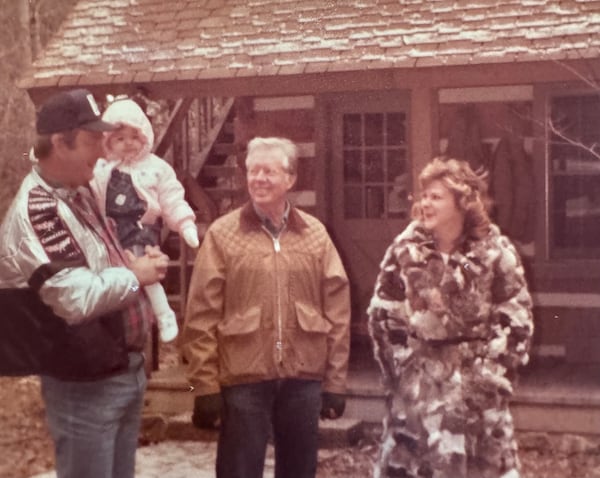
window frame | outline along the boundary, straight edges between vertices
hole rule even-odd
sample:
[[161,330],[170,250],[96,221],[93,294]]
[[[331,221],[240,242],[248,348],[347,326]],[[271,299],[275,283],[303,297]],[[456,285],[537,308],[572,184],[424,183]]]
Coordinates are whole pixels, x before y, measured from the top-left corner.
[[[410,158],[408,131],[408,124],[410,118],[407,106],[401,111],[359,111],[341,113],[342,123],[342,148],[341,153],[343,164],[342,184],[343,188],[341,201],[343,206],[345,220],[401,220],[405,221],[409,220],[411,207],[410,200],[412,169]],[[381,115],[381,142],[371,144],[368,140],[367,117],[372,115]],[[401,140],[396,143],[389,142],[389,135],[390,129],[388,121],[392,115],[402,116],[401,125],[404,131]],[[405,196],[401,199],[406,202],[406,209],[400,214],[390,210],[390,197],[396,186],[401,186]],[[345,117],[357,117],[358,121],[359,137],[357,142],[346,142]],[[375,192],[380,191],[381,216],[371,215],[369,205],[369,191]],[[348,213],[348,202],[349,196],[358,199],[359,207],[356,215]],[[358,168],[354,168],[354,181],[346,173],[348,164],[345,160],[351,156],[355,156],[354,162]],[[402,174],[392,179],[390,175],[394,164],[403,170]],[[380,163],[381,169],[375,169],[375,177],[369,174],[369,164]],[[347,194],[352,189],[357,190],[356,194]],[[395,183],[397,179],[401,179],[399,183]]]
[[[567,141],[557,141],[548,121],[553,113],[553,104],[557,99],[561,99],[600,96],[600,90],[596,91],[591,88],[583,88],[579,85],[574,87],[567,87],[563,84],[549,88],[544,94],[543,125],[544,152],[543,156],[545,189],[544,202],[544,215],[545,219],[544,236],[544,259],[551,262],[567,261],[571,262],[588,261],[600,261],[600,240],[598,247],[564,246],[557,245],[557,238],[555,234],[555,222],[556,210],[554,206],[556,185],[556,178],[576,178],[580,176],[586,179],[590,173],[574,171],[555,171],[554,162],[558,160],[552,153],[553,148],[560,144],[569,145]],[[600,171],[594,174],[600,182]],[[598,132],[598,141],[600,144],[600,126]],[[565,228],[567,220],[565,217]]]

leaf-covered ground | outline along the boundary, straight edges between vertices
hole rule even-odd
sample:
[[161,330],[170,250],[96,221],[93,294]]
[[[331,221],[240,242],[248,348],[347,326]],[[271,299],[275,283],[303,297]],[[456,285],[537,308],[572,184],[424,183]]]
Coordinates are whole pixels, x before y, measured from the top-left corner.
[[0,478],[25,478],[49,469],[53,467],[53,447],[45,424],[44,410],[39,391],[39,381],[36,377],[16,378],[0,377],[0,457]]
[[[53,468],[53,455],[52,444],[45,425],[43,405],[40,398],[39,382],[35,377],[19,378],[0,377],[0,464],[0,478],[27,478]],[[566,435],[520,434],[519,439],[523,469],[522,478],[600,478],[600,437],[582,437]],[[363,478],[371,476],[372,465],[377,452],[377,428],[372,428],[356,446],[326,451],[321,453],[317,478]]]

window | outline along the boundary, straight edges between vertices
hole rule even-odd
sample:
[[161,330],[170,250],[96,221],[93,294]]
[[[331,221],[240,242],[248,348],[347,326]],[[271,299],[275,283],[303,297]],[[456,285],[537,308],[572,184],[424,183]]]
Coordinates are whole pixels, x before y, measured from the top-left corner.
[[548,147],[551,195],[549,204],[550,210],[550,237],[551,255],[556,257],[573,258],[600,257],[600,95],[596,94],[554,97],[551,101],[551,118]]
[[408,219],[410,204],[408,193],[410,186],[410,170],[408,165],[406,128],[407,118],[405,112],[349,113],[343,115],[343,173],[344,195],[344,219]]

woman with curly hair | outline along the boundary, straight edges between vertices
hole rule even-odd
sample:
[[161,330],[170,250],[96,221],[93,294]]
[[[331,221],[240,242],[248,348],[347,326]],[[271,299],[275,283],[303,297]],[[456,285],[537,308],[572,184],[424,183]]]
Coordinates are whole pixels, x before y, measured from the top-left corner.
[[518,478],[519,466],[512,418],[508,407],[517,368],[528,362],[528,351],[533,330],[532,305],[520,259],[513,245],[490,220],[487,210],[489,202],[485,180],[473,172],[466,162],[441,157],[433,159],[419,175],[421,197],[413,206],[413,220],[389,247],[383,259],[369,310],[369,330],[388,396],[380,454],[376,466],[375,477],[442,478]]

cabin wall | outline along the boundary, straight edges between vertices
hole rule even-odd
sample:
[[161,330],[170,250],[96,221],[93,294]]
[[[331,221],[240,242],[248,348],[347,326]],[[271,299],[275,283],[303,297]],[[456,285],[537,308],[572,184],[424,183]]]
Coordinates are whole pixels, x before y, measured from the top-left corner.
[[600,298],[596,295],[599,275],[598,262],[592,257],[587,261],[552,257],[549,244],[550,227],[549,222],[552,180],[549,175],[546,122],[551,94],[563,94],[572,90],[581,90],[581,85],[576,82],[565,82],[548,85],[528,84],[490,87],[438,88],[439,150],[443,153],[467,160],[475,169],[482,167],[489,172],[489,187],[493,199],[492,218],[515,244],[521,255],[534,302],[535,330],[533,356],[561,358],[571,362],[600,362],[600,352],[597,344],[600,339]]
[[296,183],[290,195],[290,199],[293,204],[310,213],[315,213],[317,201],[315,188],[317,171],[315,153],[315,103],[314,96],[306,95],[302,96],[280,97],[262,97],[253,99],[253,136],[278,136],[287,138],[293,141],[298,147],[299,156],[298,161],[298,175]]
[[[514,242],[522,255],[535,306],[534,356],[565,358],[571,362],[600,362],[600,299],[592,296],[600,271],[597,262],[553,260],[548,255],[546,214],[548,193],[544,119],[547,96],[539,92],[545,90],[532,81],[516,85],[478,86],[472,77],[469,86],[461,87],[452,82],[448,89],[435,84],[432,76],[431,82],[424,81],[410,88],[411,114],[411,156],[414,185],[419,171],[430,158],[441,152],[468,159],[474,166],[481,165],[492,171],[491,186],[496,203],[493,212],[494,219]],[[293,202],[304,209],[317,215],[326,222],[331,194],[341,194],[335,191],[322,194],[329,184],[331,139],[326,131],[327,111],[319,107],[320,95],[307,95],[253,98],[252,135],[288,137],[298,144],[300,152],[299,178],[292,195]]]

